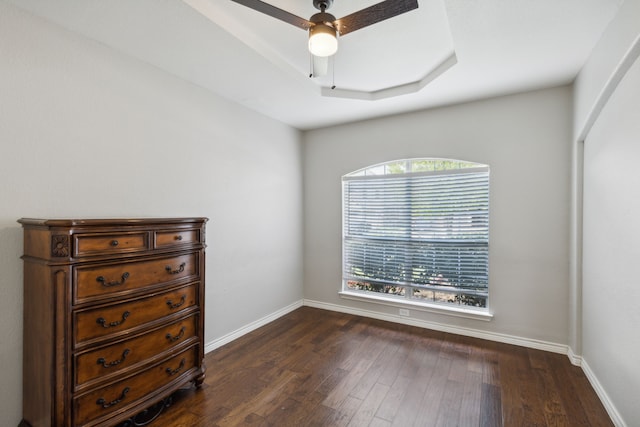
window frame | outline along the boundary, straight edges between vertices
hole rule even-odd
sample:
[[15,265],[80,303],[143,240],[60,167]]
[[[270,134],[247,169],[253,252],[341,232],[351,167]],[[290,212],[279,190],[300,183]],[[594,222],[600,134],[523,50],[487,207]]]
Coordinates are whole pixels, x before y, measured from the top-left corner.
[[[342,298],[373,302],[389,306],[408,307],[423,311],[435,312],[489,321],[492,317],[489,302],[489,254],[489,209],[490,169],[488,165],[462,160],[438,158],[413,158],[385,162],[371,165],[342,176],[342,285],[339,294]],[[412,178],[431,177],[460,174],[469,177],[473,174],[486,174],[486,206],[482,219],[486,219],[486,241],[480,243],[486,247],[486,300],[484,307],[447,302],[435,302],[435,293],[442,293],[434,285],[433,281],[426,283],[399,282],[394,284],[403,289],[404,295],[400,296],[384,293],[350,288],[348,284],[354,280],[347,272],[347,203],[346,194],[348,181],[366,181],[370,179],[381,180],[401,177],[408,185],[413,184]],[[462,287],[449,286],[442,291],[449,295],[473,293]],[[433,293],[434,301],[413,297],[415,289]],[[385,282],[385,279],[364,279],[360,281],[370,286],[374,282],[381,286],[391,286],[393,282]],[[429,243],[409,237],[406,241],[408,245],[416,244],[424,246],[435,245],[434,241]],[[407,208],[412,209],[418,199],[410,198]],[[408,225],[404,233],[414,233],[413,225]],[[458,245],[458,259],[460,259],[460,248],[464,246]],[[401,315],[408,311],[400,309]],[[412,219],[413,215],[409,214],[408,218]],[[416,269],[412,264],[411,269]],[[423,170],[416,166],[421,166]]]

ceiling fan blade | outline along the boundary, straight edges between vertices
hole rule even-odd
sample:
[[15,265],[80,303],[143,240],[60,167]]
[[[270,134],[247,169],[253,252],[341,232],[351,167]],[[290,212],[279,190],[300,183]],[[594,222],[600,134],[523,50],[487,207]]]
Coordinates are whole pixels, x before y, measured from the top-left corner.
[[341,36],[362,28],[407,12],[412,10],[418,8],[418,4],[417,0],[387,0],[353,13],[335,21],[334,25]]
[[259,0],[231,0],[237,3],[245,6],[275,18],[303,29],[307,30],[315,24],[303,18],[297,16],[286,11]]

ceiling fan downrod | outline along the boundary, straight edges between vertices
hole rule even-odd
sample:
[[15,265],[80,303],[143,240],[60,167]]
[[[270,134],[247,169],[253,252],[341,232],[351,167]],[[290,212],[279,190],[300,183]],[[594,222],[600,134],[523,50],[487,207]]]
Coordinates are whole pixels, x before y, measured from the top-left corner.
[[313,0],[313,6],[317,9],[324,13],[326,9],[328,9],[332,6],[333,2],[333,0]]

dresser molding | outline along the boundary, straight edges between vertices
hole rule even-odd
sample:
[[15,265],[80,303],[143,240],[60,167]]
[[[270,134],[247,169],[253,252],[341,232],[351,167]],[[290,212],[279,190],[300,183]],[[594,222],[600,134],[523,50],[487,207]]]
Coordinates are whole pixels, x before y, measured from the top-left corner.
[[69,219],[23,219],[24,245],[23,417],[20,426],[90,427],[115,425],[132,419],[147,408],[154,406],[160,411],[169,404],[172,394],[182,388],[202,385],[205,376],[204,355],[205,218]]

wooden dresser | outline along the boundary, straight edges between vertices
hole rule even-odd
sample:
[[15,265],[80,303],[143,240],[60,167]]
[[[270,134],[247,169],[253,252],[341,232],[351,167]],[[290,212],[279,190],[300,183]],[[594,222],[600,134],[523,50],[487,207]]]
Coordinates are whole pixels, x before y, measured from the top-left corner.
[[[200,386],[204,378],[204,347],[205,218],[167,218],[163,219],[103,219],[70,220],[20,219],[24,232],[24,291],[23,426],[74,426],[112,426],[122,422],[138,426],[141,411],[153,406],[160,412],[174,391],[193,385]],[[149,418],[150,411],[142,413]]]

